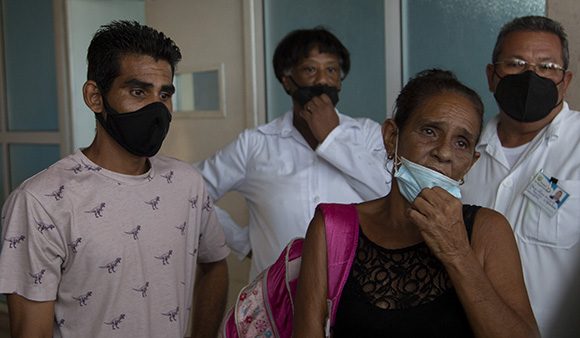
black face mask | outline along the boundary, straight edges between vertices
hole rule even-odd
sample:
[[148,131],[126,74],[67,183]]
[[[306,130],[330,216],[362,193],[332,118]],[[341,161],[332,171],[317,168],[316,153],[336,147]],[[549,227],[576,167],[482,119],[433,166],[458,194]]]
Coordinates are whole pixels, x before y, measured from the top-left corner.
[[552,80],[538,76],[534,71],[526,71],[519,74],[511,75],[501,78],[496,88],[494,96],[502,111],[514,119],[521,122],[533,122],[538,121],[545,117],[559,104],[558,99],[558,89]]
[[302,107],[313,98],[320,95],[325,94],[330,98],[335,107],[339,100],[338,92],[339,92],[338,88],[326,85],[302,86],[298,85],[295,80],[291,77],[289,77],[294,84],[297,88],[291,95]]
[[106,121],[102,113],[95,113],[96,118],[111,137],[120,145],[129,152],[137,156],[144,157],[150,157],[156,154],[159,150],[168,131],[171,120],[171,114],[166,106],[160,102],[155,102],[145,106],[135,112],[120,113],[115,110],[104,100],[104,104],[107,115]]

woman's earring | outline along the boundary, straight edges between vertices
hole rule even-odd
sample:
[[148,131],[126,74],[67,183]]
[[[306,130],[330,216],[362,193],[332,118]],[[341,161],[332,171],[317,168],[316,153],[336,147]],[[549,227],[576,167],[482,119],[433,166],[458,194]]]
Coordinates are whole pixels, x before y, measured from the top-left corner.
[[462,177],[459,182],[459,185],[463,185],[464,184],[464,180]]

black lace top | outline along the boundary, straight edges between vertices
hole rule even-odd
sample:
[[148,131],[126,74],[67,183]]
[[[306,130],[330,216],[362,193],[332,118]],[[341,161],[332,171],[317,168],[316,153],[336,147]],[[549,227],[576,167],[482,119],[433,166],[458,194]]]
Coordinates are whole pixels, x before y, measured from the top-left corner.
[[[464,311],[446,271],[441,263],[430,251],[424,242],[403,249],[385,249],[372,242],[360,231],[356,254],[350,274],[341,296],[334,328],[334,338],[347,337],[473,337],[472,333]],[[470,238],[473,219],[478,207],[464,206],[464,220]]]

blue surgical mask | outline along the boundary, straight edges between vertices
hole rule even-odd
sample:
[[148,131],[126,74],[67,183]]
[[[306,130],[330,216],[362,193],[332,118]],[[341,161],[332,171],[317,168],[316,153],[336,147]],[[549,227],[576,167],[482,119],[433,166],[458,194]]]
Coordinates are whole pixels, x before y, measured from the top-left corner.
[[455,197],[459,199],[461,198],[460,187],[460,182],[452,179],[436,171],[418,164],[410,161],[400,156],[400,165],[395,171],[394,177],[397,179],[399,190],[404,197],[411,203],[412,203],[423,188],[431,188],[437,186],[445,190]]

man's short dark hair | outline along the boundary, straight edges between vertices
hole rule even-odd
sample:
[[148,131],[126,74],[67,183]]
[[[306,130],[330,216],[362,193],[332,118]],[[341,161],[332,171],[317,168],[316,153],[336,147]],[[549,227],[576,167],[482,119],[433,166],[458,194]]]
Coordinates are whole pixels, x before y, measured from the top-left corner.
[[87,74],[87,79],[96,82],[103,95],[108,93],[114,79],[120,75],[120,61],[123,56],[134,54],[135,55],[146,55],[151,57],[157,61],[162,60],[166,61],[170,64],[173,75],[177,63],[181,60],[181,55],[180,50],[170,38],[150,27],[141,24],[135,21],[114,21],[109,24],[101,26],[94,36],[89,46],[87,54],[88,69]]
[[506,37],[509,33],[522,31],[539,32],[545,32],[554,34],[559,37],[562,48],[563,68],[568,70],[569,62],[569,52],[567,35],[564,30],[563,26],[558,22],[543,16],[525,16],[514,19],[503,26],[497,38],[492,57],[492,64],[498,61],[499,54],[501,53],[501,47]]
[[311,50],[317,48],[320,53],[324,53],[336,55],[339,59],[342,75],[342,79],[346,77],[350,69],[350,57],[349,52],[336,36],[323,27],[316,27],[312,29],[303,29],[295,30],[286,35],[278,44],[274,53],[273,60],[273,64],[276,77],[281,83],[283,77],[296,65],[303,59],[308,57]]

